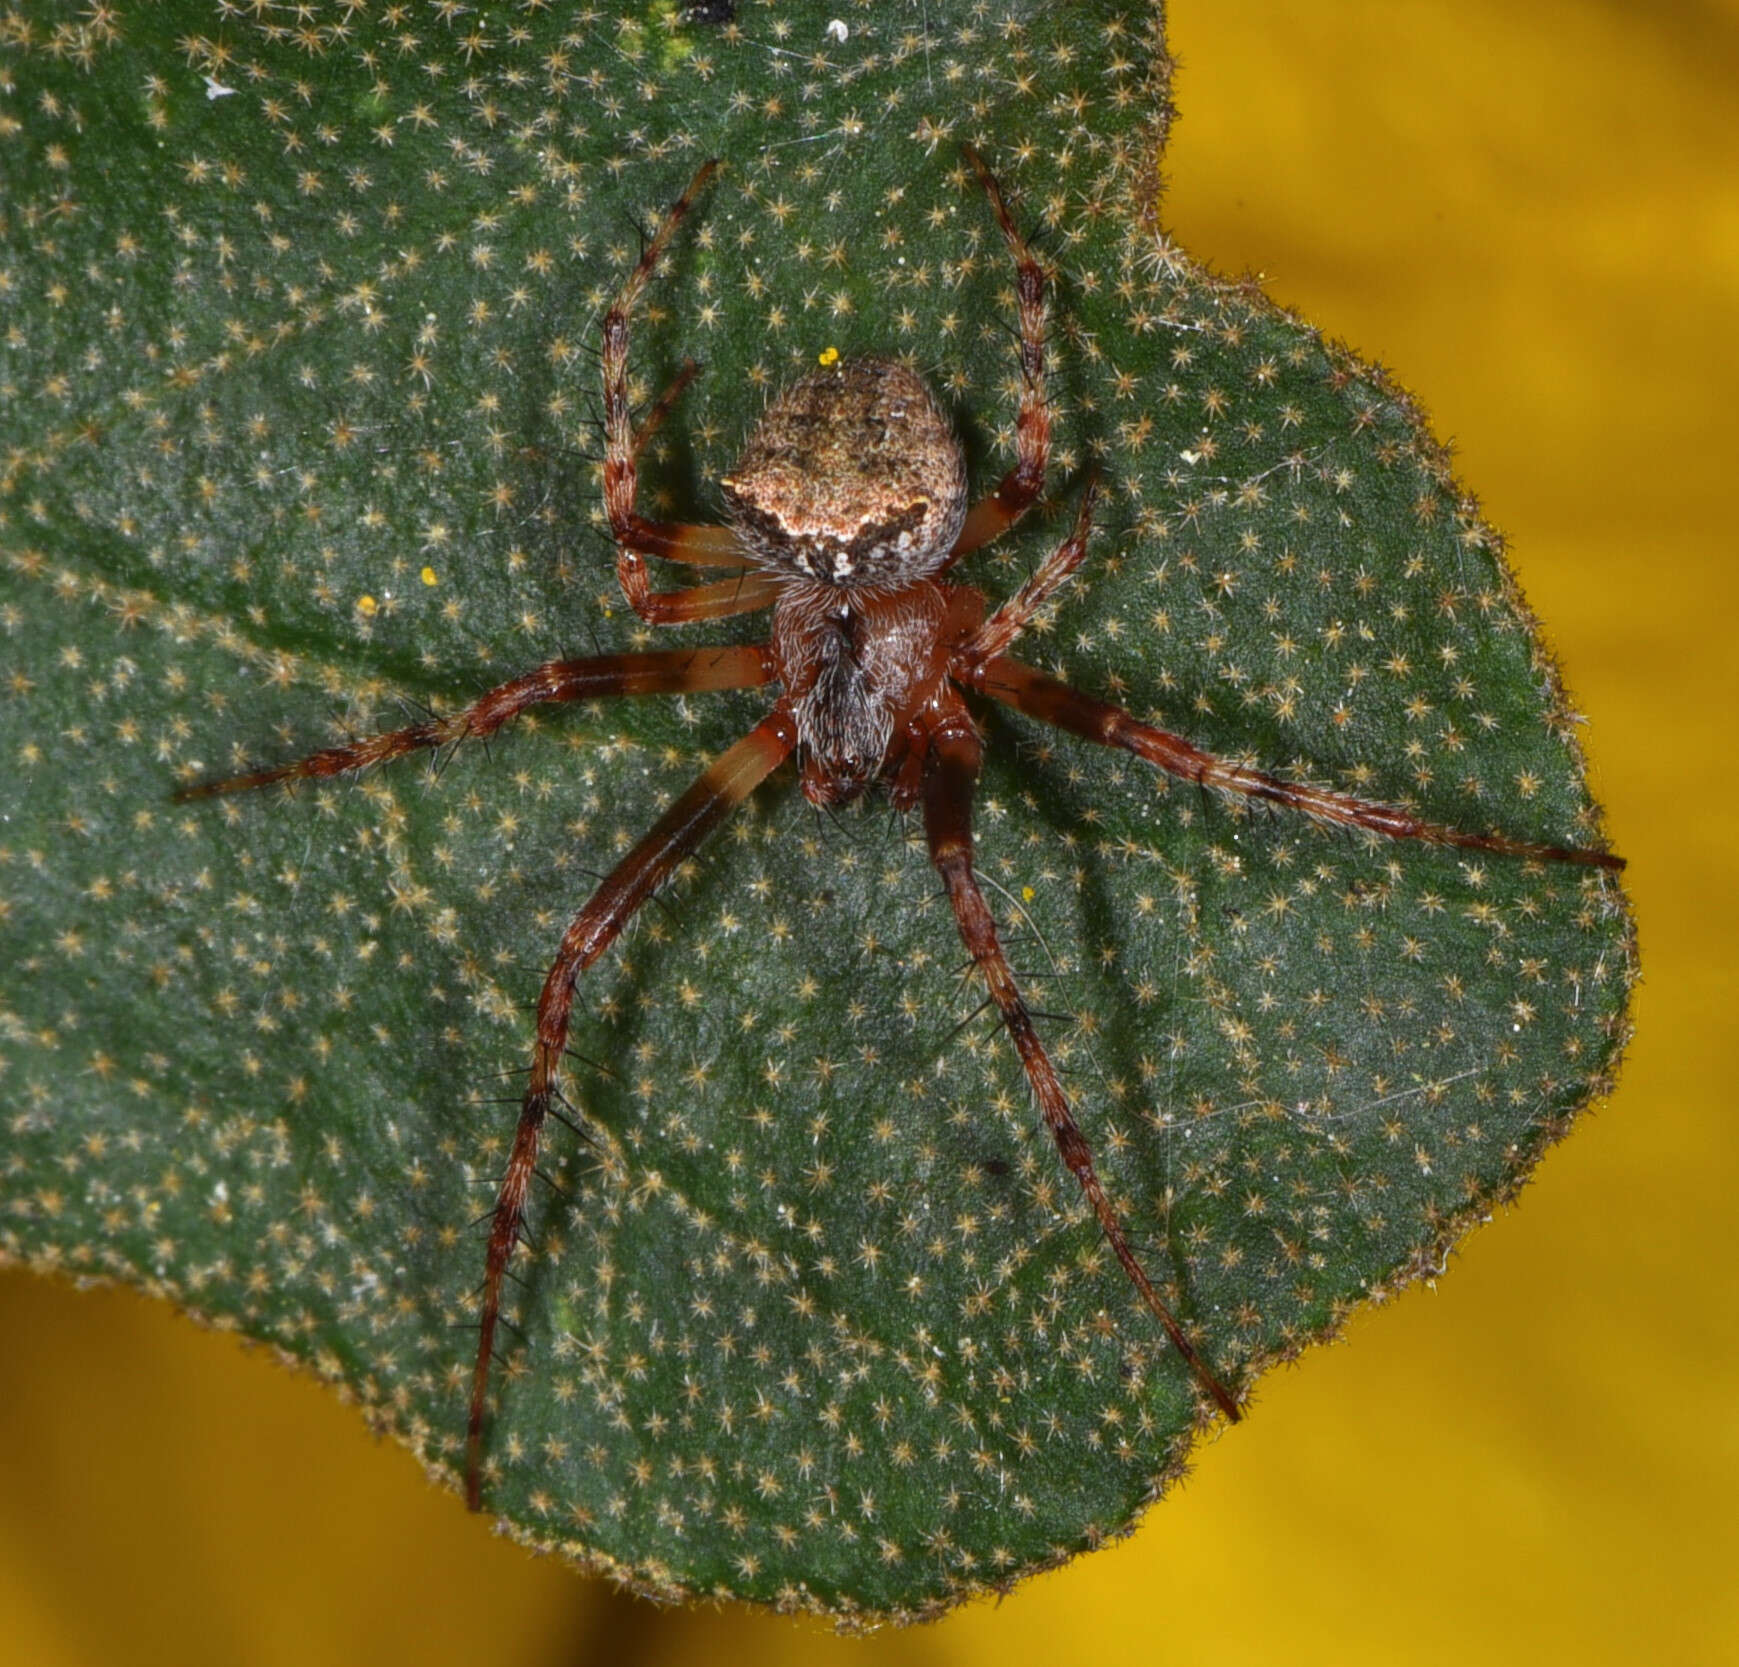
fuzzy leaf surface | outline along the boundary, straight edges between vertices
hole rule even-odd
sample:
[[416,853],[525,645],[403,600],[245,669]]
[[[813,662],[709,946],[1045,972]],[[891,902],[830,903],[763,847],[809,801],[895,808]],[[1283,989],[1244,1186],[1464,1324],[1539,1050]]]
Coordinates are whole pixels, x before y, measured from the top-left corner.
[[[771,391],[826,351],[910,355],[955,413],[982,490],[1008,466],[1018,384],[1011,266],[959,144],[981,148],[1053,264],[1054,507],[967,562],[962,578],[1002,597],[1061,539],[1092,458],[1108,492],[1084,576],[1021,649],[1028,659],[1215,749],[1470,827],[1571,844],[1598,839],[1565,701],[1488,529],[1404,394],[1259,295],[1196,269],[1154,218],[1168,73],[1158,12],[1119,4],[744,5],[732,21],[643,6],[105,4],[78,17],[34,0],[0,18],[0,932],[0,1256],[144,1285],[321,1373],[450,1481],[460,1463],[485,1210],[508,1144],[536,989],[568,915],[663,805],[766,707],[757,693],[550,710],[482,750],[313,790],[177,807],[174,787],[456,704],[544,658],[648,644],[616,589],[598,501],[596,326],[649,226],[707,156],[725,159],[636,322],[636,397],[651,400],[689,354],[705,367],[650,455],[642,490],[654,513],[715,519],[717,482]],[[554,1128],[495,1390],[486,1501],[521,1534],[662,1595],[716,1593],[864,1619],[927,1614],[1118,1534],[1176,1474],[1199,1427],[1196,1387],[1132,1296],[1035,1119],[1011,1049],[985,1016],[916,829],[882,809],[818,819],[781,772],[583,983],[569,1090],[594,1143]],[[1142,764],[986,707],[979,865],[1103,1173],[1143,1257],[1222,1375],[1243,1382],[1445,1255],[1604,1085],[1633,971],[1626,903],[1611,875],[1348,838],[1169,787]],[[660,641],[752,640],[760,619],[661,634]]]

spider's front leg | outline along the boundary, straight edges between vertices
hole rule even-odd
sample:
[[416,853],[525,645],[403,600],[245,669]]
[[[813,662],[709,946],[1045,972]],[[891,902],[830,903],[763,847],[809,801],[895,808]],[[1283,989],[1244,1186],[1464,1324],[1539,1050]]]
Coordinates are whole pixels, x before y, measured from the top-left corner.
[[526,1198],[536,1166],[543,1125],[559,1092],[560,1064],[566,1044],[576,979],[606,952],[641,905],[738,805],[792,752],[797,728],[783,701],[753,731],[713,761],[607,877],[569,925],[545,981],[537,1006],[536,1036],[528,1086],[492,1217],[468,1423],[466,1489],[469,1507],[481,1508],[482,1444],[489,1374],[504,1275],[523,1236]]
[[756,687],[776,676],[771,650],[762,645],[609,655],[548,663],[492,689],[457,712],[322,750],[287,764],[185,787],[175,793],[177,802],[244,791],[283,782],[340,775],[388,762],[410,752],[490,737],[521,712],[534,705],[630,695],[673,694]]
[[922,796],[930,858],[942,877],[964,944],[985,979],[1063,1161],[1079,1183],[1120,1265],[1200,1384],[1231,1421],[1241,1418],[1238,1403],[1204,1362],[1161,1297],[1131,1247],[1119,1217],[1096,1172],[1091,1153],[1002,950],[993,917],[975,877],[973,862],[972,802],[983,750],[966,710],[956,697],[952,711],[945,710],[927,735]]
[[[636,432],[629,402],[627,378],[630,317],[669,242],[718,165],[708,161],[666,215],[606,315],[601,329],[605,430],[604,501],[617,554],[618,579],[629,603],[647,623],[667,625],[720,618],[768,606],[778,592],[767,576],[752,571],[731,527],[652,522],[637,511],[638,461],[642,451],[696,372],[689,360]],[[646,562],[647,556],[689,564],[739,569],[736,579],[670,592],[653,592]]]
[[1616,870],[1625,867],[1624,858],[1602,851],[1520,840],[1496,833],[1475,833],[1426,820],[1403,808],[1294,782],[1216,756],[1174,734],[1140,722],[1122,708],[1103,702],[1005,655],[979,663],[957,661],[956,677],[966,684],[1026,714],[1104,745],[1126,749],[1168,773],[1212,790],[1287,806],[1323,823],[1397,839],[1410,839],[1442,846]]

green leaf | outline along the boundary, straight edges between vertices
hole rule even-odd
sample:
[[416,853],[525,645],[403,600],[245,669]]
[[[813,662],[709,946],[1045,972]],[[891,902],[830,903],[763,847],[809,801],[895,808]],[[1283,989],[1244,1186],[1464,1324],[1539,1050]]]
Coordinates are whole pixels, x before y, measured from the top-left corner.
[[[616,591],[596,491],[597,320],[651,223],[707,155],[726,159],[639,317],[632,362],[646,398],[692,353],[705,369],[666,429],[643,490],[671,513],[716,516],[715,484],[770,391],[825,350],[910,354],[954,409],[983,486],[1007,466],[1017,385],[1010,263],[958,146],[980,146],[1054,261],[1055,507],[1071,514],[1087,460],[1103,462],[1109,499],[1087,569],[1025,655],[1210,747],[1468,826],[1565,844],[1598,840],[1565,698],[1487,527],[1404,393],[1259,295],[1197,269],[1154,219],[1168,71],[1156,12],[1116,5],[753,6],[718,24],[673,8],[167,4],[13,9],[0,22],[0,631],[0,923],[0,1259],[142,1284],[323,1374],[451,1484],[458,1478],[486,1209],[511,1130],[536,989],[568,914],[665,802],[765,708],[752,693],[558,710],[431,775],[405,763],[355,784],[180,807],[174,786],[397,721],[402,699],[449,707],[543,657],[647,641]],[[488,1502],[521,1535],[660,1595],[725,1594],[864,1620],[928,1614],[1119,1534],[1181,1468],[1199,1422],[1195,1386],[1126,1285],[1035,1119],[1011,1049],[987,1020],[915,830],[882,809],[818,819],[780,774],[583,984],[570,1089],[598,1140],[552,1136],[489,1433]],[[1610,874],[1350,838],[1171,787],[1135,761],[988,709],[979,863],[1106,1180],[1145,1259],[1221,1374],[1245,1382],[1422,1271],[1518,1185],[1612,1070],[1634,969],[1626,901]],[[1051,512],[971,560],[967,580],[1004,596],[1063,535]],[[755,637],[756,620],[674,633],[674,641]]]

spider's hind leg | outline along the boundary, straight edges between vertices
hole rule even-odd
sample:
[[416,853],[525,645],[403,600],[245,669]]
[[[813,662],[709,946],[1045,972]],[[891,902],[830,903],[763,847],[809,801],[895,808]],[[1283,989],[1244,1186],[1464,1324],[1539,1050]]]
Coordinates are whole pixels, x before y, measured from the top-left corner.
[[972,506],[948,559],[953,562],[1002,534],[1029,509],[1042,492],[1050,450],[1051,410],[1046,396],[1045,375],[1046,314],[1044,270],[1015,225],[996,179],[977,151],[968,146],[964,151],[989,200],[1005,242],[1015,262],[1022,382],[1022,393],[1016,420],[1017,460],[992,493]]
[[[726,617],[766,606],[776,598],[777,588],[761,573],[747,571],[749,562],[731,527],[650,521],[637,511],[638,461],[643,448],[696,372],[687,361],[670,389],[660,396],[637,431],[634,424],[628,392],[628,357],[631,315],[672,237],[719,164],[707,162],[665,216],[605,316],[601,331],[605,438],[604,501],[612,537],[617,547],[617,577],[627,601],[638,615],[650,624],[669,625]],[[646,562],[647,557],[741,570],[737,579],[671,592],[654,592]]]
[[[693,566],[740,570],[749,566],[749,559],[733,529],[726,525],[650,522],[635,516],[628,536],[640,554]],[[639,460],[686,390],[700,372],[695,360],[686,358],[674,379],[643,416],[638,426],[633,429],[630,455],[637,472]],[[620,541],[624,536],[621,528],[612,522],[612,535]]]
[[955,674],[970,682],[978,665],[1005,653],[1041,609],[1068,583],[1085,558],[1100,481],[1096,468],[1090,472],[1073,529],[1067,538],[1039,567],[1015,595],[1003,603],[954,654]]

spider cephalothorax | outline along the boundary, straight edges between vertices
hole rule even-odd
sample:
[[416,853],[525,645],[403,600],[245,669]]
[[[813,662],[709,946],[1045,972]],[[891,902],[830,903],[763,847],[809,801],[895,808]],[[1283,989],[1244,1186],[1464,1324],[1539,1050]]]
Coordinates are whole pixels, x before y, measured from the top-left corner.
[[[557,1103],[576,980],[607,951],[640,906],[760,783],[796,751],[804,793],[817,804],[851,800],[879,784],[902,810],[921,806],[929,851],[965,944],[1016,1049],[1042,1118],[1122,1268],[1203,1392],[1233,1420],[1239,1404],[1204,1362],[1136,1256],[1009,965],[973,868],[972,804],[983,748],[963,691],[988,697],[1096,743],[1119,748],[1200,787],[1292,807],[1321,822],[1394,838],[1605,867],[1623,866],[1617,857],[1433,825],[1404,810],[1301,784],[1219,758],[1013,659],[1007,651],[1085,558],[1097,484],[1089,478],[1071,532],[1017,593],[989,612],[982,593],[944,577],[953,563],[1009,528],[1042,492],[1051,424],[1044,388],[1044,278],[982,161],[968,151],[1016,264],[1023,390],[1016,423],[1017,461],[993,491],[968,508],[961,448],[933,395],[916,372],[884,359],[845,360],[798,380],[769,406],[725,485],[732,521],[727,527],[651,522],[636,509],[638,456],[696,370],[690,362],[637,428],[628,401],[627,356],[632,309],[714,165],[707,164],[672,208],[607,314],[602,329],[606,447],[603,490],[623,592],[639,617],[655,625],[689,623],[774,607],[767,644],[633,653],[551,662],[494,689],[458,712],[189,791],[193,797],[351,771],[417,750],[488,736],[535,703],[781,685],[768,714],[678,798],[571,919],[540,993],[528,1086],[491,1220],[468,1427],[467,1499],[480,1504],[491,1362],[507,1268],[525,1235],[526,1201],[546,1121]],[[651,588],[649,558],[730,571],[728,580],[663,592]]]

